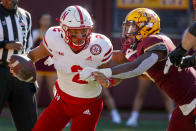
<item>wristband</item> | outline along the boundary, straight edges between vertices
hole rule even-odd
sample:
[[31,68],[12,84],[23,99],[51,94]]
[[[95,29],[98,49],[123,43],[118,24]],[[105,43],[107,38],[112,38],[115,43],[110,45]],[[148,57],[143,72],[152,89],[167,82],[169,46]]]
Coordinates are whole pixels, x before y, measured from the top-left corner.
[[107,88],[110,88],[114,86],[114,79],[110,78],[108,79],[109,83],[109,84]]

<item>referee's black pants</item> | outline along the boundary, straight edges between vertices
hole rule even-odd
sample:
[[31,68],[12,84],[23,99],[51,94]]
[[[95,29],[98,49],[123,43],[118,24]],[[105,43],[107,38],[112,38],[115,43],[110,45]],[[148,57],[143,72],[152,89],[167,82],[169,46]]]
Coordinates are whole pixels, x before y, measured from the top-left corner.
[[37,120],[37,110],[35,96],[34,96],[36,89],[34,83],[29,83],[23,82],[12,76],[12,75],[9,70],[9,68],[3,67],[0,64],[0,113],[1,111],[7,101],[9,106],[17,131],[31,131],[35,124]]

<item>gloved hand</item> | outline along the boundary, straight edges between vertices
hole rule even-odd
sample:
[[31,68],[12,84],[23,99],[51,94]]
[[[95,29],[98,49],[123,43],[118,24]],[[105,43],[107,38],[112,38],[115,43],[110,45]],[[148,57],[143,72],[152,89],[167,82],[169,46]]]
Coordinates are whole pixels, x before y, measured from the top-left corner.
[[180,66],[181,70],[182,69],[190,67],[196,66],[196,62],[195,58],[196,54],[195,52],[192,56],[188,56],[184,57],[181,65]]
[[90,81],[95,79],[93,78],[92,80],[93,75],[91,74],[94,72],[100,72],[104,74],[107,78],[110,78],[112,76],[112,72],[111,68],[98,69],[90,67],[85,67],[80,73],[79,71],[80,77],[81,80],[85,80],[89,81],[90,79]]
[[91,80],[90,76],[91,78],[92,73],[98,71],[98,69],[90,67],[85,67],[80,73],[79,71],[81,81],[82,80],[86,80],[90,78]]
[[187,52],[180,44],[176,49],[169,54],[169,56],[168,56],[172,64],[176,65],[174,66],[179,66],[181,62],[183,57],[186,53]]

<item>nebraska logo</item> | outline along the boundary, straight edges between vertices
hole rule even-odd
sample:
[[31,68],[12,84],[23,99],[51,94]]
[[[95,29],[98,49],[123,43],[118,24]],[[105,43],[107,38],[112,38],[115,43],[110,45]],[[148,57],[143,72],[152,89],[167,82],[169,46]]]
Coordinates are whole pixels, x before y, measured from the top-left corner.
[[94,55],[99,55],[101,53],[102,49],[100,45],[96,44],[92,45],[92,47],[90,48],[90,52]]

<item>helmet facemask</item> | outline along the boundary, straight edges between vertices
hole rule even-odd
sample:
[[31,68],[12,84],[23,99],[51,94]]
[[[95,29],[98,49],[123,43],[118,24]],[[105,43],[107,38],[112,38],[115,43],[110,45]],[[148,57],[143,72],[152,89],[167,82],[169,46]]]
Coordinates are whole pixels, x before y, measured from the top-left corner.
[[135,23],[134,21],[124,21],[122,25],[122,33],[121,38],[122,48],[125,53],[128,48],[131,49],[135,50],[137,46],[138,40],[137,41],[136,36],[138,33],[139,29]]
[[62,25],[61,28],[62,30],[62,34],[65,41],[72,49],[75,53],[79,52],[86,46],[89,44],[92,32],[93,29],[91,27],[79,28],[69,28],[64,25]]

